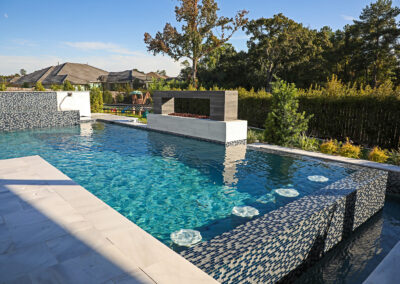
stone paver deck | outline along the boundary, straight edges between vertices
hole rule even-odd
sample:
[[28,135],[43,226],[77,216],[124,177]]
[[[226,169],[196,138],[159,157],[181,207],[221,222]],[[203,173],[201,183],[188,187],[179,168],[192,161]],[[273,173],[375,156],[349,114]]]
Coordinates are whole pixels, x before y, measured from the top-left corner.
[[0,283],[155,283],[216,283],[215,280],[127,219],[38,156],[0,160]]

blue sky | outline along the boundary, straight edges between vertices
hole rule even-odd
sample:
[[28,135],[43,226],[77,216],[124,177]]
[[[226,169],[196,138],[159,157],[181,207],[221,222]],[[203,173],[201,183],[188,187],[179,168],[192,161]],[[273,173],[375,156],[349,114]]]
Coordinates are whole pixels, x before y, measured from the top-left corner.
[[[142,36],[146,31],[153,35],[164,27],[165,22],[175,23],[174,8],[177,0],[79,0],[62,1],[58,0],[0,0],[0,74],[13,74],[24,68],[29,72],[65,61],[85,63],[110,71],[119,71],[135,68],[148,72],[163,69],[167,70],[168,75],[178,75],[181,65],[165,56],[153,56],[147,52]],[[362,9],[372,1],[368,0],[278,0],[219,0],[220,14],[226,16],[233,16],[238,10],[245,9],[249,11],[249,18],[270,17],[275,14],[281,13],[312,28],[320,28],[327,25],[335,29],[341,28],[359,16]],[[241,31],[235,35],[230,42],[238,49],[246,49],[246,35]],[[394,0],[395,5],[400,6],[400,0]]]

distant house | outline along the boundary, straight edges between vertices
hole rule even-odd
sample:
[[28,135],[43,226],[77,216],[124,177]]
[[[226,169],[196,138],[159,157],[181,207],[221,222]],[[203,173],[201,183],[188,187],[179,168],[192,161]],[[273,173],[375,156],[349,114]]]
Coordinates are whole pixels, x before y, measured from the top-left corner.
[[110,72],[106,75],[101,76],[100,79],[103,85],[104,89],[113,91],[117,91],[121,87],[125,87],[127,86],[132,89],[142,88],[146,88],[150,82],[154,79],[168,79],[168,76],[164,76],[154,72],[147,73],[140,72],[136,70],[128,70],[120,72]]
[[74,63],[65,63],[60,65],[48,67],[15,79],[11,83],[17,86],[25,86],[30,87],[34,86],[37,82],[41,82],[43,86],[49,88],[52,84],[58,85],[62,85],[65,81],[69,81],[71,84],[77,88],[79,86],[84,89],[96,86],[101,86],[101,82],[99,79],[100,77],[108,74],[108,72],[92,66],[86,64]]

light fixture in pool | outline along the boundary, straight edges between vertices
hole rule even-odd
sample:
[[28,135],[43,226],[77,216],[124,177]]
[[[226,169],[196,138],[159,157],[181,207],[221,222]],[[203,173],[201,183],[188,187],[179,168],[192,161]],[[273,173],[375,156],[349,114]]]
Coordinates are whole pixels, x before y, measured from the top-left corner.
[[257,215],[259,215],[259,211],[255,208],[250,206],[234,206],[232,210],[232,214],[236,216],[247,218],[251,218]]
[[286,197],[297,197],[299,194],[300,193],[296,190],[292,188],[278,188],[280,189],[276,189],[275,192],[280,195]]
[[266,204],[270,202],[275,202],[275,198],[274,195],[270,194],[266,194],[262,196],[257,199],[256,202],[264,204]]
[[317,182],[326,182],[330,179],[324,176],[319,175],[315,175],[313,176],[308,176],[308,178],[310,181]]
[[189,247],[201,241],[202,237],[199,231],[194,230],[190,229],[181,229],[178,231],[174,231],[176,232],[171,233],[170,237],[173,242],[178,245],[181,246]]

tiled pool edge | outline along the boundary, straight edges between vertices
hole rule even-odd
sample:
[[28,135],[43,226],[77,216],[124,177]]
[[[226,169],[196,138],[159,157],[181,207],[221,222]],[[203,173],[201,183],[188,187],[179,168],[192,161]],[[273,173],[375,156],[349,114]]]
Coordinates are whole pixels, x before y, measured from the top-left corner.
[[374,162],[365,160],[349,158],[345,157],[330,155],[316,152],[312,152],[299,149],[289,148],[261,143],[254,143],[246,145],[248,149],[259,151],[263,151],[280,154],[285,153],[292,155],[299,156],[304,156],[331,161],[348,164],[353,166],[364,167],[387,171],[388,173],[388,178],[386,192],[387,194],[391,194],[400,195],[400,166]]
[[[368,167],[366,169],[359,171],[353,179],[358,183],[350,182],[351,189],[336,188],[325,188],[325,194],[313,195],[314,200],[308,200],[307,206],[312,205],[312,214],[307,210],[300,210],[285,220],[289,228],[275,228],[271,238],[262,234],[260,238],[268,237],[271,243],[278,242],[277,247],[267,247],[274,253],[281,253],[285,255],[275,255],[271,258],[280,259],[285,259],[286,263],[279,260],[275,263],[261,262],[265,259],[261,252],[256,250],[254,255],[247,254],[245,260],[236,260],[237,255],[241,256],[246,251],[246,246],[242,247],[238,254],[228,253],[225,258],[221,256],[225,251],[229,251],[233,246],[222,242],[215,247],[218,251],[214,255],[218,260],[224,262],[222,266],[210,260],[206,260],[206,264],[218,274],[216,278],[212,270],[208,270],[188,257],[188,259],[218,280],[224,282],[243,282],[247,281],[262,282],[284,282],[289,281],[310,266],[326,252],[334,246],[383,207],[386,185],[386,181],[398,182],[396,175],[400,176],[400,168],[394,166],[316,153],[264,144],[258,145],[251,144],[247,146],[250,149],[304,156],[350,164],[357,168]],[[114,116],[113,121],[102,119],[96,119],[100,121],[114,123],[124,126],[146,129],[145,125],[134,125],[128,119]],[[255,260],[263,264],[267,263],[268,267],[276,265],[272,272],[277,271],[274,276],[265,278],[265,268],[252,264],[247,263]],[[248,244],[247,250],[257,245],[257,240],[252,239]],[[263,224],[267,230],[274,223],[272,218]],[[240,271],[234,270],[237,268],[227,267],[233,260],[234,264],[239,264]],[[377,168],[386,171],[388,167],[395,170],[389,172],[389,179],[386,172],[372,169]],[[200,260],[207,259],[208,253],[199,255]],[[369,184],[365,184],[366,175],[372,177]],[[257,226],[244,229],[251,232],[257,230]],[[228,275],[226,279],[220,279],[218,275]],[[307,228],[302,231],[297,231],[293,228]],[[251,275],[243,276],[249,271],[253,271]],[[302,208],[304,204],[297,204],[298,208]],[[279,235],[280,229],[283,229],[283,235]],[[254,273],[260,278],[252,278]],[[304,243],[298,242],[301,236]],[[325,196],[327,190],[329,190],[329,196]],[[286,244],[293,247],[287,249]],[[374,175],[378,181],[374,182]],[[282,218],[282,216],[275,216],[275,218]],[[246,239],[253,237],[246,235]],[[242,243],[242,238],[237,241]],[[357,179],[357,175],[363,177]],[[299,215],[302,219],[296,219]],[[297,224],[292,220],[298,220]],[[241,277],[239,280],[233,277]],[[186,258],[185,253],[189,251],[182,253]],[[340,189],[340,193],[336,191]]]
[[[7,244],[6,250],[0,250],[0,282],[13,280],[20,281],[21,277],[34,282],[83,283],[88,279],[97,283],[109,280],[113,283],[119,283],[125,281],[137,283],[217,283],[212,278],[130,221],[85,189],[74,182],[54,167],[38,156],[31,156],[0,161],[0,231],[2,238],[0,244]],[[63,246],[65,238],[77,244],[67,250],[52,250]],[[100,281],[93,278],[96,273],[105,278]],[[16,232],[28,232],[29,238]]]
[[181,253],[186,258],[220,282],[239,283],[245,281],[259,283],[273,283],[281,281],[289,281],[314,263],[344,238],[373,215],[383,208],[387,178],[387,172],[374,169],[362,169],[346,178],[326,187],[313,195],[304,197],[252,221],[246,223],[231,231],[195,246]]

